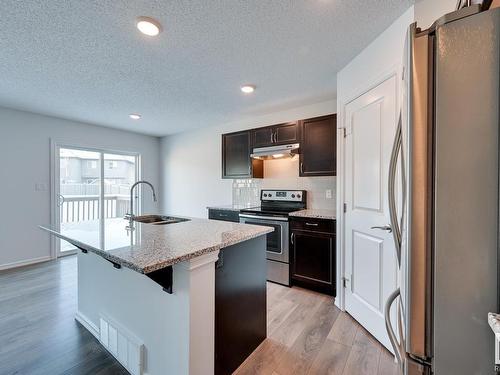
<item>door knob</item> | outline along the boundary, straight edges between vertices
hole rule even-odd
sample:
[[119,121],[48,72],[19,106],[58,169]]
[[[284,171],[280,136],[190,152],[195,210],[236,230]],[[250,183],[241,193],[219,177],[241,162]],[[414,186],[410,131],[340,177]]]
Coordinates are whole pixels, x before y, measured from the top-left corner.
[[382,230],[387,231],[390,233],[392,233],[392,227],[390,225],[387,225],[383,226],[372,226],[371,229],[378,229]]

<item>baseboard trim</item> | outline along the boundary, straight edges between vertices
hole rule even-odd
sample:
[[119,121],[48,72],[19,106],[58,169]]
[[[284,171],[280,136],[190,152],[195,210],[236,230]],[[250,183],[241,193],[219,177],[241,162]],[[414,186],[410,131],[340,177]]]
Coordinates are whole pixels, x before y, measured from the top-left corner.
[[2,264],[0,266],[0,271],[30,265],[38,263],[40,263],[52,260],[52,256],[44,256],[42,257],[29,259],[10,263]]
[[93,323],[83,314],[81,312],[77,311],[75,315],[75,320],[77,321],[85,327],[96,339],[100,340],[100,337],[99,328]]

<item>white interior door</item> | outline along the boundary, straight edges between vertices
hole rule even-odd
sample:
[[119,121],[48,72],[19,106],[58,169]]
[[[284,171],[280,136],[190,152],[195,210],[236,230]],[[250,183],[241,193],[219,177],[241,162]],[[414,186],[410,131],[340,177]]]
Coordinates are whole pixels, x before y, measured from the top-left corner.
[[396,287],[396,274],[397,270],[393,235],[387,230],[372,228],[388,226],[390,222],[388,202],[388,173],[390,157],[397,121],[397,85],[396,76],[391,77],[348,104],[345,111],[346,125],[346,141],[345,148],[346,162],[345,201],[347,205],[345,217],[345,275],[346,279],[345,300],[346,311],[352,316],[386,347],[392,351],[385,327],[384,307],[387,297]]

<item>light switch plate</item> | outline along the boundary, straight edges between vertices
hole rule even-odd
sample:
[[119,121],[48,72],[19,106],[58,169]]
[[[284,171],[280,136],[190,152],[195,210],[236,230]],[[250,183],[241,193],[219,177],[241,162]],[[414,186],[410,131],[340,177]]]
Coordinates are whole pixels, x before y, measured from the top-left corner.
[[35,191],[41,191],[39,192],[46,191],[47,191],[47,184],[45,183],[36,183],[35,186]]
[[328,199],[332,199],[332,191],[331,189],[327,189],[326,192],[326,198]]

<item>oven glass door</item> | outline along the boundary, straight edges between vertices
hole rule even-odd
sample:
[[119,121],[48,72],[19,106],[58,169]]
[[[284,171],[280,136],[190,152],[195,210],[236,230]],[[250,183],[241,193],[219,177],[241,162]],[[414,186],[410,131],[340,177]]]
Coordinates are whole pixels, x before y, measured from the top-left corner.
[[257,225],[266,226],[274,228],[273,232],[267,234],[267,251],[273,253],[278,254],[282,254],[283,252],[281,240],[282,236],[282,225],[278,224],[267,223],[259,221],[253,221],[250,219],[244,223]]
[[288,244],[288,222],[284,221],[275,221],[263,219],[259,219],[241,218],[241,223],[249,224],[272,227],[274,231],[267,234],[267,259],[275,260],[288,263],[289,259]]

